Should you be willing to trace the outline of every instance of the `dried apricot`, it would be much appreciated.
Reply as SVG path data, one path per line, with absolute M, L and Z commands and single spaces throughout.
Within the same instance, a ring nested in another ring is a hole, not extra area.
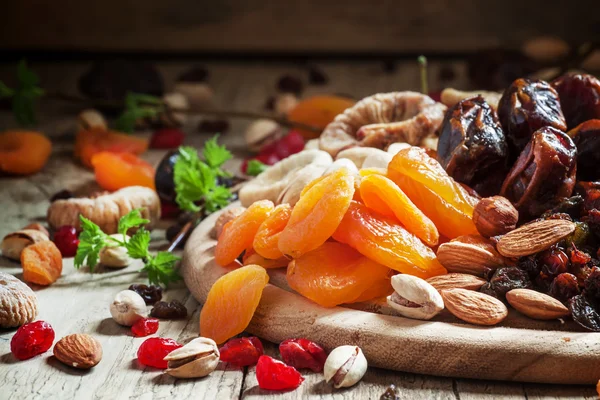
M 210 338 L 219 344 L 244 331 L 250 322 L 259 303 L 263 290 L 270 279 L 265 269 L 257 265 L 247 265 L 225 274 L 214 283 L 209 292 L 200 314 L 200 335 Z
M 253 245 L 254 250 L 261 256 L 268 259 L 277 259 L 283 257 L 283 253 L 279 250 L 278 245 L 279 236 L 287 224 L 290 218 L 292 209 L 289 204 L 281 204 L 276 207 L 260 226 L 254 238 Z
M 91 128 L 93 129 L 79 131 L 76 135 L 75 148 L 75 157 L 81 161 L 84 166 L 92 169 L 92 159 L 94 155 L 101 152 L 122 153 L 129 153 L 138 155 L 144 153 L 148 148 L 148 139 L 140 138 L 115 131 L 107 131 L 101 128 Z
M 340 304 L 353 302 L 376 282 L 387 277 L 390 272 L 390 269 L 371 260 L 345 244 L 330 241 L 290 262 L 287 271 L 287 281 L 291 288 L 318 304 L 325 307 L 333 307 Z
M 21 262 L 23 270 L 23 279 L 28 282 L 46 286 L 55 282 L 60 276 L 62 272 L 63 262 L 61 254 L 59 250 L 53 242 L 49 241 L 43 241 L 26 247 L 21 254 Z
M 426 154 L 425 150 L 417 147 L 412 147 L 402 150 L 395 155 L 388 167 L 388 175 L 424 214 L 432 220 L 439 232 L 450 238 L 454 238 L 458 236 L 478 233 L 472 220 L 473 211 L 478 199 L 468 193 L 460 184 L 456 182 L 446 173 L 438 162 Z
M 12 174 L 27 175 L 35 173 L 41 170 L 46 164 L 51 153 L 52 145 L 49 139 L 40 133 L 27 131 L 8 131 L 0 134 L 0 172 L 4 172 Z
M 278 268 L 287 267 L 289 261 L 286 257 L 281 257 L 277 259 L 268 259 L 263 257 L 256 253 L 252 253 L 247 256 L 248 257 L 244 256 L 243 263 L 245 265 L 249 265 L 251 264 L 258 265 L 266 269 L 271 269 Z
M 93 166 L 96 180 L 100 187 L 106 190 L 114 191 L 131 186 L 141 186 L 155 189 L 155 185 L 154 180 L 155 170 L 152 165 L 133 154 L 127 153 L 121 153 L 101 152 L 94 155 L 91 162 Z
M 274 206 L 272 202 L 267 200 L 262 200 L 254 203 L 250 206 L 240 215 L 225 225 L 221 234 L 218 240 L 215 252 L 215 259 L 218 264 L 222 266 L 226 266 L 232 262 L 246 249 L 251 248 L 256 234 L 261 224 L 263 223 L 273 210 Z
M 340 169 L 329 174 L 304 193 L 294 207 L 287 225 L 281 233 L 278 245 L 283 254 L 296 258 L 307 252 L 315 249 L 324 243 L 332 234 L 336 230 L 346 211 L 354 194 L 354 178 L 347 169 Z
M 358 297 L 354 301 L 354 303 L 362 302 L 380 298 L 384 298 L 393 293 L 395 291 L 391 285 L 391 280 L 389 276 L 387 277 L 378 279 L 372 286 L 367 289 Z
M 429 246 L 435 246 L 439 238 L 439 234 L 436 227 L 433 223 L 409 198 L 395 183 L 386 177 L 374 174 L 362 178 L 360 189 L 360 195 L 365 205 L 369 208 L 385 216 L 397 218 L 400 223 L 410 232 L 418 237 Z
M 329 123 L 333 121 L 336 116 L 355 104 L 355 101 L 344 97 L 331 95 L 318 95 L 300 101 L 288 114 L 288 119 L 291 121 L 302 123 L 324 129 Z M 298 129 L 298 130 L 306 140 L 318 137 L 320 133 L 316 133 L 308 130 Z
M 416 237 L 405 229 L 398 222 L 375 213 L 362 204 L 353 201 L 333 236 L 335 240 L 349 245 L 367 257 L 381 264 L 400 272 L 426 278 L 446 273 L 445 268 L 439 263 L 434 252 Z

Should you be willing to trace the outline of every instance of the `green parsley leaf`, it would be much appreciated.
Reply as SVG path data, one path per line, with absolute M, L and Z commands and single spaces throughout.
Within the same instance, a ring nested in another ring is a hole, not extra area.
M 35 101 L 45 93 L 38 85 L 39 81 L 38 75 L 28 68 L 25 60 L 21 60 L 17 67 L 17 71 L 18 85 L 16 89 L 12 89 L 0 82 L 0 98 L 12 98 L 12 107 L 13 113 L 17 121 L 22 125 L 31 125 L 35 123 Z
M 181 280 L 180 275 L 174 269 L 175 264 L 181 259 L 168 252 L 159 252 L 154 256 L 150 256 L 147 261 L 146 264 L 142 270 L 148 274 L 148 279 L 151 284 L 162 284 L 166 285 L 171 282 Z
M 218 135 L 216 135 L 205 143 L 202 153 L 207 165 L 214 169 L 220 168 L 224 163 L 232 158 L 231 152 L 227 150 L 225 146 L 221 146 L 217 144 Z
M 125 98 L 125 108 L 122 114 L 117 119 L 115 123 L 115 128 L 120 131 L 128 133 L 134 132 L 137 122 L 144 119 L 157 117 L 164 110 L 164 105 L 162 100 L 155 96 L 144 94 L 128 92 Z
M 9 98 L 13 96 L 15 92 L 15 91 L 7 86 L 4 82 L 0 81 L 0 98 Z
M 201 209 L 195 203 L 201 199 L 215 184 L 214 177 L 209 167 L 199 159 L 197 151 L 191 147 L 184 146 L 179 148 L 179 156 L 176 161 L 174 167 L 174 179 L 176 194 L 176 201 L 180 208 L 187 211 L 197 212 Z M 210 181 L 212 176 L 212 184 Z
M 118 226 L 118 232 L 125 235 L 129 229 L 141 226 L 146 224 L 150 222 L 148 219 L 142 218 L 140 209 L 135 209 L 130 212 L 124 216 L 119 219 Z
M 127 242 L 125 247 L 126 247 L 129 256 L 135 259 L 144 259 L 149 257 L 149 253 L 148 249 L 150 241 L 150 233 L 143 228 L 140 228 Z
M 232 195 L 231 191 L 227 188 L 223 186 L 215 186 L 212 190 L 205 194 L 204 198 L 205 202 L 205 209 L 210 213 L 214 212 L 228 205 Z
M 268 165 L 265 164 L 258 160 L 254 159 L 248 161 L 246 174 L 252 176 L 257 176 L 268 168 Z
M 79 243 L 74 260 L 74 264 L 77 269 L 86 264 L 90 269 L 93 273 L 93 268 L 97 265 L 100 251 L 107 245 L 109 238 L 100 228 L 100 227 L 88 219 L 80 215 L 82 231 L 79 236 Z

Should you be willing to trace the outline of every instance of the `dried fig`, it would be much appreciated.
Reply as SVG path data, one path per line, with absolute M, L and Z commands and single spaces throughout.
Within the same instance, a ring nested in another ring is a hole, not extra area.
M 552 85 L 556 90 L 559 96 L 562 109 L 569 129 L 571 129 L 584 122 L 591 119 L 600 119 L 600 80 L 593 76 L 588 74 L 572 74 L 561 76 L 552 82 Z

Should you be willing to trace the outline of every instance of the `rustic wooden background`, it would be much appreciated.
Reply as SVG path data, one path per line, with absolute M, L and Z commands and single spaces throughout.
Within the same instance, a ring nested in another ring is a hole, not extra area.
M 463 53 L 486 47 L 518 47 L 524 40 L 541 35 L 557 36 L 574 43 L 600 39 L 600 7 L 597 0 L 577 0 L 568 2 L 557 0 L 521 0 L 499 1 L 469 0 L 431 0 L 427 1 L 395 0 L 316 0 L 290 1 L 264 0 L 221 0 L 217 1 L 195 0 L 119 0 L 89 1 L 58 0 L 52 1 L 15 0 L 3 2 L 1 12 L 0 49 L 23 50 L 110 51 L 220 53 L 278 53 L 364 54 L 379 53 Z

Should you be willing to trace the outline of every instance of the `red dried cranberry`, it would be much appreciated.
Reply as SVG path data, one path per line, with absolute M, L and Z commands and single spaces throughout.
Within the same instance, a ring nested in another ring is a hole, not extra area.
M 317 344 L 307 339 L 289 339 L 282 342 L 279 347 L 280 353 L 284 362 L 298 369 L 307 368 L 315 372 L 319 372 L 323 371 L 324 366 L 327 356 L 323 348 Z
M 296 369 L 270 357 L 263 354 L 259 359 L 256 368 L 256 375 L 259 387 L 263 389 L 272 390 L 291 390 L 296 388 L 305 380 Z
M 79 244 L 78 235 L 75 227 L 66 225 L 59 228 L 54 234 L 53 240 L 55 244 L 60 251 L 63 257 L 71 257 L 75 256 Z
M 20 360 L 25 360 L 47 351 L 52 346 L 55 336 L 55 332 L 49 323 L 42 321 L 31 322 L 20 327 L 12 338 L 10 345 L 11 351 L 16 358 Z
M 169 353 L 183 346 L 172 339 L 164 338 L 149 338 L 142 343 L 137 352 L 138 361 L 143 365 L 161 369 L 167 369 L 167 361 L 163 360 Z
M 279 140 L 284 143 L 288 146 L 289 151 L 293 154 L 297 153 L 303 150 L 305 146 L 305 143 L 301 133 L 295 130 L 291 130 L 287 135 Z
M 161 219 L 171 219 L 177 217 L 181 212 L 181 211 L 178 206 L 174 203 L 169 202 L 165 201 L 161 201 Z
M 143 337 L 148 336 L 157 332 L 159 325 L 159 320 L 154 318 L 142 318 L 135 322 L 131 329 L 134 336 L 139 337 Z
M 263 345 L 257 337 L 243 337 L 230 340 L 221 347 L 220 352 L 220 359 L 225 362 L 227 362 L 235 366 L 241 367 L 253 365 L 257 363 L 259 357 L 263 355 Z
M 155 131 L 150 140 L 150 147 L 156 149 L 171 149 L 176 148 L 182 145 L 186 134 L 179 129 L 175 128 L 163 128 Z

